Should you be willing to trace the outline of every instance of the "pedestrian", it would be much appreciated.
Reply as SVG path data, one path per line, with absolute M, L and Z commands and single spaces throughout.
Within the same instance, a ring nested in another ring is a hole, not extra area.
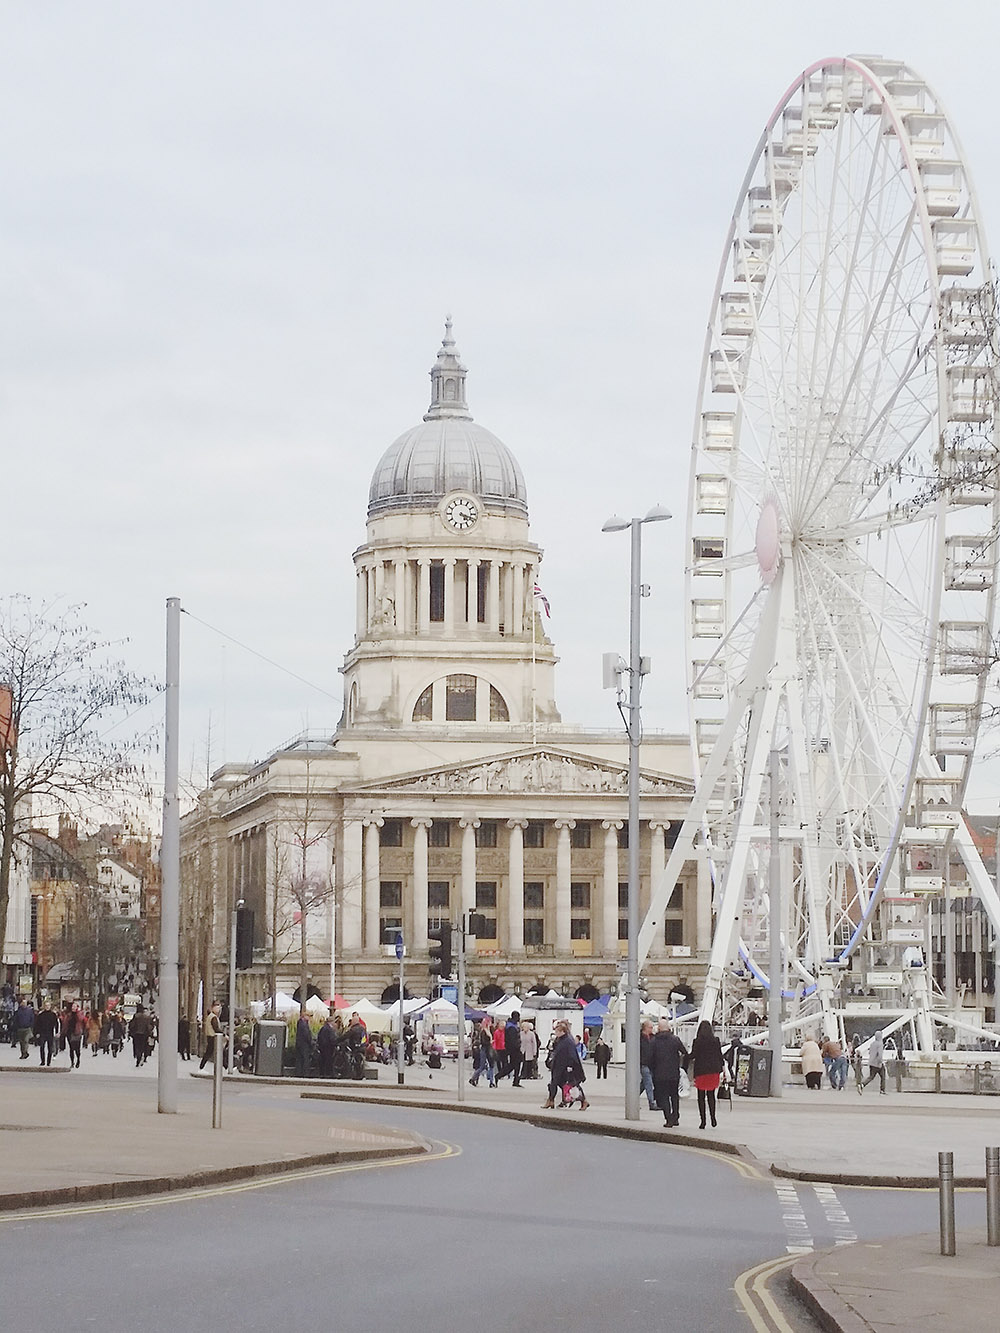
M 521 1037 L 522 1059 L 522 1078 L 537 1079 L 538 1075 L 538 1039 L 533 1022 L 527 1020 L 522 1024 Z
M 847 1059 L 844 1054 L 841 1042 L 834 1038 L 829 1038 L 824 1041 L 821 1052 L 831 1086 L 835 1090 L 843 1090 L 846 1084 L 847 1070 Z
M 334 1056 L 337 1046 L 337 1033 L 333 1025 L 332 1019 L 328 1016 L 320 1028 L 316 1040 L 320 1077 L 326 1079 L 333 1079 Z
M 414 1028 L 411 1020 L 408 1016 L 404 1021 L 403 1032 L 404 1058 L 407 1065 L 413 1065 L 415 1061 L 415 1055 L 416 1037 Z
M 807 1089 L 820 1090 L 824 1065 L 823 1058 L 818 1043 L 812 1035 L 807 1035 L 803 1041 L 800 1050 L 800 1058 Z
M 215 1059 L 215 1037 L 222 1033 L 221 1012 L 221 1003 L 216 1001 L 211 1006 L 204 1023 L 205 1044 L 199 1069 L 204 1069 L 207 1063 Z M 225 1064 L 225 1054 L 223 1058 Z
M 182 1060 L 190 1060 L 191 1056 L 190 1045 L 190 1021 L 185 1014 L 180 1014 L 178 1018 L 178 1054 Z
M 682 1065 L 686 1063 L 688 1052 L 683 1044 L 673 1031 L 669 1019 L 661 1018 L 658 1030 L 653 1038 L 651 1071 L 657 1106 L 664 1115 L 664 1127 L 677 1127 L 679 1123 L 679 1084 Z
M 506 1048 L 506 1036 L 505 1029 L 502 1023 L 497 1023 L 492 1033 L 492 1038 L 495 1061 L 495 1076 L 497 1082 L 504 1077 L 508 1070 Z
M 112 1043 L 112 1018 L 110 1012 L 106 1011 L 101 1016 L 99 1035 L 99 1043 L 101 1051 L 107 1055 Z
M 116 1011 L 112 1016 L 110 1025 L 111 1031 L 111 1051 L 113 1058 L 117 1058 L 123 1047 L 126 1033 L 126 1027 L 123 1015 Z
M 128 1034 L 132 1042 L 134 1059 L 137 1068 L 141 1067 L 149 1056 L 149 1040 L 152 1029 L 152 1024 L 150 1016 L 143 1005 L 139 1003 L 128 1027 Z
M 303 1078 L 309 1077 L 313 1050 L 313 1036 L 306 1010 L 302 1008 L 296 1025 L 295 1042 L 295 1067 L 296 1077 Z
M 29 1058 L 29 1052 L 28 1047 L 33 1034 L 36 1015 L 34 1008 L 28 999 L 22 997 L 14 1016 L 13 1024 L 15 1037 L 20 1047 L 20 1059 L 25 1060 Z
M 651 1020 L 647 1020 L 642 1023 L 640 1030 L 640 1065 L 641 1091 L 645 1093 L 650 1110 L 658 1110 L 655 1096 L 651 1069 L 653 1048 L 654 1026 Z
M 86 1030 L 86 1019 L 78 1002 L 73 1002 L 70 1008 L 65 1015 L 63 1028 L 70 1057 L 70 1068 L 79 1068 L 82 1046 Z
M 474 1032 L 473 1042 L 475 1061 L 473 1073 L 470 1082 L 472 1086 L 477 1086 L 479 1079 L 485 1075 L 490 1087 L 496 1086 L 495 1068 L 495 1056 L 494 1039 L 489 1018 L 484 1017 Z
M 880 1095 L 887 1095 L 886 1082 L 884 1039 L 881 1030 L 878 1030 L 871 1039 L 868 1050 L 869 1077 L 863 1082 L 859 1081 L 858 1088 L 859 1095 L 863 1094 L 863 1089 L 877 1077 L 880 1081 Z M 860 1051 L 859 1053 L 859 1069 L 860 1067 Z
M 95 1059 L 99 1050 L 101 1031 L 101 1020 L 99 1015 L 92 1010 L 87 1020 L 86 1031 L 86 1040 L 92 1051 L 92 1055 Z
M 550 1070 L 547 1101 L 541 1105 L 543 1110 L 555 1108 L 555 1098 L 558 1091 L 561 1097 L 561 1106 L 569 1105 L 566 1089 L 580 1088 L 580 1109 L 588 1109 L 589 1103 L 581 1089 L 586 1077 L 567 1020 L 559 1020 L 554 1027 L 555 1040 L 546 1063 Z
M 45 1000 L 42 1010 L 35 1016 L 34 1029 L 36 1040 L 40 1050 L 40 1065 L 45 1066 L 51 1066 L 56 1039 L 60 1026 L 59 1016 L 53 1011 L 51 1000 Z
M 709 1021 L 703 1020 L 699 1025 L 690 1051 L 690 1063 L 692 1078 L 697 1094 L 701 1130 L 706 1128 L 706 1106 L 712 1127 L 716 1127 L 716 1096 L 724 1066 L 724 1061 L 721 1044 Z
M 593 1055 L 596 1073 L 595 1078 L 607 1080 L 607 1071 L 611 1055 L 611 1049 L 604 1039 L 603 1033 L 598 1036 L 594 1046 Z
M 504 1027 L 504 1036 L 506 1060 L 506 1071 L 512 1075 L 512 1086 L 517 1087 L 521 1086 L 522 1063 L 523 1059 L 520 1026 L 520 1011 L 514 1010 Z

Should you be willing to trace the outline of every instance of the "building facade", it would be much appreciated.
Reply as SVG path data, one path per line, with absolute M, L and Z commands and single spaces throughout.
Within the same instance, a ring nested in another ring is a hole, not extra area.
M 555 651 L 537 591 L 542 553 L 531 535 L 524 475 L 509 448 L 470 417 L 465 376 L 449 323 L 431 373 L 431 402 L 422 422 L 395 440 L 375 467 L 369 494 L 366 537 L 354 553 L 356 632 L 343 662 L 344 711 L 335 734 L 305 734 L 254 765 L 223 765 L 182 823 L 182 948 L 187 974 L 218 990 L 231 910 L 239 899 L 255 910 L 255 967 L 241 979 L 241 1000 L 265 996 L 274 970 L 279 985 L 298 984 L 304 944 L 313 985 L 376 999 L 393 985 L 397 965 L 383 944 L 387 928 L 402 928 L 409 960 L 408 989 L 426 992 L 428 930 L 474 910 L 487 926 L 469 946 L 470 995 L 551 986 L 563 992 L 604 992 L 616 986 L 625 949 L 627 857 L 627 742 L 623 733 L 587 731 L 561 722 L 555 699 Z M 642 750 L 641 901 L 644 912 L 686 811 L 692 790 L 687 736 L 647 733 Z M 691 861 L 683 869 L 643 973 L 650 994 L 664 997 L 681 974 L 697 979 L 710 945 L 711 897 L 707 865 Z

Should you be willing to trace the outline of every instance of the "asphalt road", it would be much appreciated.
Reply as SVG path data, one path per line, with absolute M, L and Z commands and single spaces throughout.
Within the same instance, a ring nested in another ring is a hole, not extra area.
M 680 1333 L 744 1333 L 751 1327 L 732 1290 L 738 1274 L 793 1247 L 822 1249 L 846 1240 L 933 1230 L 936 1225 L 936 1194 L 838 1189 L 746 1177 L 722 1158 L 682 1149 L 552 1132 L 512 1122 L 446 1112 L 289 1102 L 289 1112 L 411 1127 L 453 1151 L 439 1159 L 296 1179 L 189 1200 L 166 1197 L 153 1203 L 28 1219 L 14 1216 L 0 1220 L 0 1295 L 5 1328 L 212 1329 L 214 1333 L 293 1329 L 455 1331 L 611 1330 L 627 1326 Z M 982 1209 L 981 1196 L 959 1195 L 959 1226 L 974 1223 Z M 266 1099 L 264 1089 L 233 1094 Z

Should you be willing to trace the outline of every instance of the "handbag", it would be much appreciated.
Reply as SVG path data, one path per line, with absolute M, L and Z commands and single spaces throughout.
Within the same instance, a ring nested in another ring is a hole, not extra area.
M 682 1069 L 680 1072 L 678 1091 L 679 1098 L 686 1098 L 690 1096 L 691 1090 L 691 1083 L 686 1071 Z

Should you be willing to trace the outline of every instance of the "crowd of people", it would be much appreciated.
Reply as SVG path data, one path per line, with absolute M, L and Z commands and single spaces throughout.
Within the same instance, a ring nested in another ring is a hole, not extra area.
M 87 1011 L 79 1001 L 66 1001 L 57 1009 L 51 999 L 45 999 L 37 1009 L 28 997 L 22 997 L 10 1018 L 8 1028 L 11 1045 L 20 1049 L 20 1059 L 29 1060 L 31 1044 L 37 1048 L 41 1066 L 51 1066 L 54 1058 L 62 1054 L 68 1054 L 70 1068 L 80 1068 L 83 1052 L 89 1050 L 94 1058 L 101 1054 L 117 1058 L 129 1039 L 136 1067 L 143 1065 L 154 1050 L 157 1038 L 156 1016 L 140 1004 L 129 1019 L 116 1008 Z
M 864 1088 L 878 1078 L 880 1085 L 880 1093 L 886 1096 L 886 1053 L 885 1042 L 881 1031 L 876 1031 L 868 1044 L 867 1056 L 863 1050 L 864 1043 L 860 1034 L 854 1034 L 846 1053 L 841 1042 L 834 1038 L 824 1040 L 822 1046 L 814 1035 L 807 1035 L 800 1049 L 800 1061 L 807 1088 L 820 1091 L 825 1071 L 831 1088 L 836 1091 L 844 1091 L 848 1083 L 849 1070 L 853 1070 L 858 1094 L 863 1095 Z M 864 1077 L 864 1066 L 867 1058 L 868 1078 Z

